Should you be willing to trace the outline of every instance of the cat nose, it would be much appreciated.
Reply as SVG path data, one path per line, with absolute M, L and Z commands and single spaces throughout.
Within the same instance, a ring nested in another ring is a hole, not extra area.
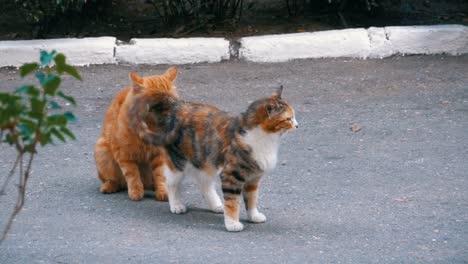
M 296 128 L 300 127 L 298 125 L 297 119 L 296 121 L 295 117 L 292 119 L 294 127 Z

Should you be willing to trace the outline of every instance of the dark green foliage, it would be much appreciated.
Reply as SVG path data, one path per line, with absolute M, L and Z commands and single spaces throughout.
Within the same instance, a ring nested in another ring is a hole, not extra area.
M 341 12 L 347 9 L 351 8 L 358 12 L 368 12 L 372 10 L 381 6 L 381 2 L 385 0 L 359 0 L 355 1 L 345 0 L 284 0 L 285 2 L 288 13 L 291 16 L 295 16 L 300 15 L 309 11 L 315 12 L 319 9 L 324 9 L 328 12 Z
M 86 17 L 97 16 L 100 14 L 104 14 L 104 11 L 110 7 L 112 3 L 112 0 L 13 0 L 22 17 L 31 27 L 33 35 L 37 37 L 45 37 L 60 22 L 67 21 L 73 18 L 78 18 L 78 20 Z
M 207 24 L 226 23 L 235 24 L 241 18 L 243 9 L 247 7 L 244 6 L 244 0 L 176 0 L 172 1 L 160 0 L 152 0 L 151 2 L 162 21 L 166 25 L 184 25 L 186 29 L 205 27 Z M 247 8 L 251 8 L 250 4 Z
M 85 0 L 14 0 L 22 16 L 31 27 L 35 35 L 39 37 L 44 37 L 57 22 L 59 18 L 63 16 L 67 13 L 73 11 L 79 11 L 84 7 Z
M 54 142 L 55 139 L 65 142 L 67 138 L 75 139 L 74 135 L 67 127 L 68 123 L 76 119 L 73 113 L 67 111 L 60 114 L 62 107 L 58 100 L 63 100 L 75 105 L 76 103 L 73 97 L 65 95 L 60 89 L 61 80 L 60 76 L 66 73 L 81 81 L 81 77 L 74 67 L 67 64 L 64 54 L 57 54 L 54 50 L 50 53 L 41 50 L 40 59 L 40 64 L 36 63 L 28 63 L 20 67 L 20 76 L 24 77 L 36 71 L 35 76 L 40 85 L 40 89 L 32 85 L 27 85 L 17 88 L 14 93 L 0 93 L 0 142 L 5 142 L 16 147 L 19 152 L 35 152 L 37 142 L 43 145 Z M 55 69 L 56 73 L 48 66 L 55 61 Z

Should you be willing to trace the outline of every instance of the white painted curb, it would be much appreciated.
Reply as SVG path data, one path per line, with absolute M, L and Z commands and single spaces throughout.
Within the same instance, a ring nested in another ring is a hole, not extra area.
M 345 30 L 336 30 L 307 33 L 301 33 L 277 35 L 259 36 L 242 38 L 240 41 L 241 45 L 239 52 L 239 57 L 248 61 L 261 62 L 280 62 L 295 59 L 313 58 L 334 57 L 350 57 L 365 58 L 369 52 L 369 39 L 366 29 L 347 29 Z
M 458 55 L 468 53 L 468 27 L 460 25 L 438 25 L 432 26 L 388 27 L 383 28 L 355 29 L 337 30 L 307 33 L 247 37 L 240 40 L 241 46 L 239 52 L 239 57 L 248 61 L 261 62 L 281 62 L 295 59 L 337 57 L 370 58 L 382 58 L 398 54 L 406 55 L 413 54 L 443 54 Z
M 99 37 L 95 38 L 72 39 L 74 38 L 64 39 L 36 40 L 16 41 L 0 41 L 0 67 L 9 66 L 19 67 L 24 63 L 38 61 L 39 57 L 39 50 L 45 50 L 50 51 L 54 50 L 65 54 L 67 58 L 67 62 L 72 65 L 79 66 L 83 66 L 93 64 L 112 64 L 116 63 L 114 56 L 114 49 L 116 45 L 116 37 Z
M 230 59 L 229 43 L 226 39 L 220 38 L 188 38 L 176 39 L 162 38 L 160 39 L 132 39 L 129 45 L 118 45 L 116 51 L 116 58 L 118 62 L 134 64 L 181 64 L 207 62 L 218 62 Z
M 118 63 L 141 64 L 185 64 L 207 62 L 218 62 L 231 59 L 231 48 L 234 59 L 238 51 L 239 59 L 256 62 L 279 62 L 297 59 L 337 57 L 368 58 L 383 58 L 398 54 L 442 54 L 459 55 L 468 53 L 468 27 L 460 25 L 438 25 L 430 26 L 385 27 L 381 28 L 335 30 L 318 32 L 246 37 L 239 40 L 240 45 L 238 49 L 227 40 L 222 38 L 148 39 L 132 39 L 129 44 L 116 44 L 116 38 L 110 37 L 75 39 L 30 40 L 24 41 L 0 41 L 0 67 L 11 66 L 18 67 L 25 63 L 36 61 L 39 56 L 39 50 L 56 50 L 65 54 L 70 64 L 80 66 L 94 64 L 113 64 Z
M 419 26 L 397 27 L 386 27 L 385 29 L 390 40 L 391 41 L 394 52 L 398 54 L 434 54 L 445 53 L 453 55 L 468 53 L 468 27 L 460 25 L 440 25 L 438 26 Z

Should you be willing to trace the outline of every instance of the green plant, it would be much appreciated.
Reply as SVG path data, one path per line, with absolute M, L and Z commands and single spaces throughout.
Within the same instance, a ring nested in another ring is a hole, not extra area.
M 325 13 L 337 14 L 337 15 L 344 27 L 348 27 L 348 25 L 343 14 L 346 10 L 354 13 L 363 14 L 371 12 L 381 7 L 383 0 L 358 0 L 354 1 L 342 0 L 284 0 L 286 5 L 287 12 L 290 17 L 294 17 L 305 14 L 308 11 L 316 12 L 321 9 L 326 11 Z
M 0 144 L 6 143 L 14 147 L 17 153 L 16 159 L 0 190 L 0 194 L 4 194 L 7 186 L 17 170 L 19 170 L 19 180 L 17 201 L 13 212 L 0 238 L 0 244 L 4 240 L 13 220 L 21 209 L 24 203 L 26 188 L 30 173 L 33 160 L 39 145 L 43 146 L 53 143 L 57 140 L 64 142 L 75 137 L 68 127 L 69 122 L 75 120 L 74 114 L 68 111 L 64 111 L 59 101 L 62 101 L 76 106 L 75 98 L 65 94 L 60 90 L 61 80 L 61 75 L 68 74 L 81 81 L 81 76 L 75 68 L 66 63 L 66 56 L 60 53 L 40 51 L 40 63 L 30 63 L 20 66 L 20 76 L 24 77 L 35 72 L 35 76 L 39 82 L 40 86 L 28 85 L 21 86 L 11 93 L 0 92 Z M 54 68 L 49 67 L 52 63 L 56 64 Z
M 55 27 L 61 22 L 65 21 L 69 21 L 75 18 L 78 20 L 82 20 L 88 16 L 92 15 L 96 16 L 100 13 L 104 13 L 112 4 L 112 0 L 14 0 L 17 7 L 26 23 L 31 26 L 34 36 L 39 37 L 44 37 Z
M 244 8 L 244 0 L 175 0 L 171 1 L 165 0 L 150 0 L 154 7 L 157 14 L 165 25 L 174 25 L 183 24 L 190 31 L 204 27 L 209 24 L 227 23 L 234 24 L 241 18 Z M 251 4 L 246 7 L 249 8 L 253 5 Z
M 58 19 L 69 11 L 73 10 L 75 11 L 80 10 L 84 7 L 85 0 L 15 0 L 16 5 L 21 13 L 23 18 L 32 28 L 34 35 L 40 37 L 44 37 L 57 22 Z

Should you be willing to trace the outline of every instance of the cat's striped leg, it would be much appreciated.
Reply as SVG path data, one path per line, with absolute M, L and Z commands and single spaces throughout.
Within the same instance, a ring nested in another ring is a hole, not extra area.
M 228 192 L 224 192 L 224 220 L 226 229 L 231 232 L 235 232 L 242 231 L 243 229 L 243 224 L 239 221 L 240 205 L 239 206 L 240 195 L 238 194 L 233 194 Z
M 221 174 L 222 184 L 222 189 L 224 197 L 224 218 L 225 226 L 228 231 L 234 232 L 243 231 L 243 224 L 239 221 L 240 207 L 240 196 L 242 189 L 243 182 L 237 179 L 234 175 L 237 176 L 236 172 L 224 172 Z
M 137 201 L 142 199 L 144 195 L 144 188 L 143 183 L 141 179 L 138 164 L 132 161 L 118 161 L 120 167 L 127 183 L 128 193 L 129 198 L 134 201 Z
M 164 165 L 164 175 L 166 179 L 166 183 L 168 194 L 170 209 L 171 212 L 175 214 L 181 214 L 186 212 L 187 210 L 181 199 L 180 191 L 179 187 L 180 183 L 183 178 L 183 172 L 176 170 L 172 170 L 166 165 Z
M 247 212 L 248 219 L 250 222 L 257 223 L 262 223 L 266 221 L 266 216 L 258 211 L 257 207 L 258 191 L 259 180 L 257 180 L 250 183 L 245 184 L 243 190 L 243 196 Z

